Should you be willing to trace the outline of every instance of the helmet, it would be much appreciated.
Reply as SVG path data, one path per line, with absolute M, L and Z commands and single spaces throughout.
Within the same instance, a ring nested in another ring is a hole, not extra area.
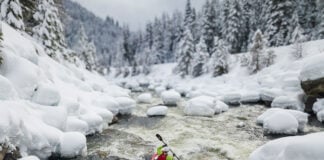
M 163 147 L 162 150 L 164 152 L 169 152 L 170 148 L 169 150 L 169 147 Z

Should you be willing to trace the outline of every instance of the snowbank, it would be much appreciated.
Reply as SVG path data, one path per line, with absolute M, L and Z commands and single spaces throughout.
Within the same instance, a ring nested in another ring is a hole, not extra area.
M 152 107 L 147 110 L 147 116 L 151 117 L 154 116 L 166 116 L 168 112 L 168 107 L 164 106 L 154 106 L 156 107 Z
M 16 91 L 15 91 L 13 86 L 10 81 L 6 78 L 0 75 L 0 100 L 8 100 L 17 98 L 17 95 Z
M 250 155 L 249 160 L 320 160 L 324 159 L 324 154 L 323 150 L 324 146 L 324 132 L 319 132 L 321 133 L 316 133 L 303 136 L 298 136 L 282 138 L 275 140 L 269 142 L 262 146 L 257 149 Z
M 164 104 L 164 105 L 171 106 L 176 106 L 179 101 L 180 101 L 181 97 L 181 95 L 177 92 L 173 90 L 169 90 L 171 91 L 166 91 L 162 92 L 161 97 Z

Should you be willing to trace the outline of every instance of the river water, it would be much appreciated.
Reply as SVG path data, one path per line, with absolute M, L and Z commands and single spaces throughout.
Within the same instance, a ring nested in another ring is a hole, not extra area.
M 170 107 L 166 117 L 154 117 L 150 118 L 145 115 L 148 108 L 162 103 L 161 99 L 155 96 L 152 104 L 138 104 L 133 116 L 121 117 L 118 123 L 111 126 L 102 133 L 88 137 L 88 159 L 97 159 L 116 160 L 120 159 L 139 160 L 147 159 L 153 154 L 156 147 L 162 144 L 155 136 L 158 132 L 168 144 L 173 151 L 183 160 L 187 160 L 191 159 L 198 160 L 246 160 L 254 149 L 262 145 L 270 140 L 279 137 L 268 137 L 263 135 L 262 127 L 255 124 L 257 117 L 263 113 L 267 108 L 261 105 L 242 105 L 238 107 L 231 107 L 228 112 L 216 115 L 212 118 L 204 117 L 193 117 L 185 116 L 182 112 L 185 100 L 182 100 L 177 107 Z M 305 133 L 323 131 L 323 125 L 313 120 L 305 129 Z M 136 99 L 137 93 L 132 96 Z

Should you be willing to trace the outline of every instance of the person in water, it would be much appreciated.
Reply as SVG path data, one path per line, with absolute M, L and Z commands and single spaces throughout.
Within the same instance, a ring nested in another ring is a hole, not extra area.
M 162 145 L 164 146 L 161 146 L 157 148 L 157 152 L 152 160 L 173 160 L 173 156 L 169 155 L 168 154 L 168 153 L 170 150 L 168 146 L 166 145 Z

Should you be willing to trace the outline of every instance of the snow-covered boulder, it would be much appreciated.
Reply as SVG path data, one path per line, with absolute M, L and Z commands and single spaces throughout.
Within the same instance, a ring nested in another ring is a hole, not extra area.
M 72 116 L 67 118 L 66 127 L 66 131 L 71 132 L 79 132 L 83 134 L 86 134 L 89 129 L 88 125 L 85 121 L 81 120 L 78 118 L 74 116 Z
M 168 112 L 168 107 L 164 106 L 154 106 L 156 107 L 152 107 L 147 110 L 147 116 L 151 117 L 154 116 L 166 116 Z
M 245 92 L 247 93 L 243 93 L 241 97 L 240 102 L 244 104 L 253 103 L 257 103 L 259 102 L 261 98 L 260 97 L 260 93 L 256 92 Z
M 171 106 L 176 106 L 179 101 L 180 101 L 181 97 L 181 95 L 177 92 L 173 90 L 168 90 L 170 91 L 166 91 L 162 92 L 161 97 L 164 105 Z
M 95 113 L 88 111 L 86 113 L 80 116 L 80 119 L 84 121 L 88 124 L 88 132 L 87 130 L 86 134 L 93 134 L 97 132 L 101 132 L 102 131 L 102 127 L 103 121 L 102 117 Z
M 0 76 L 0 100 L 8 100 L 13 99 L 17 97 L 17 94 L 13 86 L 9 80 L 1 75 Z
M 156 87 L 155 90 L 156 95 L 160 96 L 162 92 L 166 91 L 166 88 L 162 86 L 158 86 L 160 87 Z
M 314 103 L 313 107 L 313 111 L 316 113 L 320 112 L 320 111 L 324 110 L 324 99 L 316 99 L 318 100 Z
M 324 154 L 323 150 L 324 146 L 324 131 L 319 133 L 310 134 L 303 136 L 297 136 L 281 138 L 276 140 L 271 141 L 262 146 L 258 148 L 250 155 L 249 160 L 320 160 L 324 159 Z
M 229 94 L 225 94 L 222 99 L 226 104 L 231 105 L 240 105 L 241 95 L 242 94 L 236 93 L 227 93 Z
M 115 115 L 117 115 L 119 112 L 119 103 L 115 100 L 116 99 L 110 96 L 102 96 L 97 98 L 92 101 L 92 104 L 98 107 L 104 108 L 109 110 L 110 111 Z
M 180 92 L 180 94 L 182 97 L 186 97 L 191 90 L 191 88 L 185 85 L 180 85 L 175 87 L 175 92 L 176 90 L 179 94 Z
M 48 84 L 40 84 L 36 89 L 36 90 L 32 98 L 32 101 L 39 104 L 44 105 L 51 106 L 55 106 L 59 104 L 61 97 L 59 92 L 55 87 Z
M 132 99 L 127 97 L 119 97 L 115 99 L 119 105 L 119 114 L 124 115 L 128 115 L 132 114 L 132 113 L 136 106 L 136 102 Z
M 280 89 L 273 88 L 271 89 L 262 89 L 260 93 L 261 100 L 265 102 L 267 104 L 265 105 L 271 106 L 271 102 L 277 97 L 282 96 L 284 95 L 283 91 Z
M 269 109 L 258 117 L 256 121 L 256 123 L 260 125 L 264 125 L 264 123 L 265 119 L 266 119 L 274 114 L 279 113 L 285 112 L 288 113 L 294 117 L 298 122 L 298 131 L 303 131 L 308 121 L 308 114 L 305 113 L 300 111 L 293 110 L 289 110 L 277 108 L 272 108 L 270 109 Z
M 212 117 L 215 113 L 214 103 L 214 99 L 211 97 L 205 96 L 201 96 L 192 99 L 187 102 L 184 108 L 184 113 L 189 116 L 201 116 Z
M 112 112 L 106 109 L 97 107 L 92 107 L 91 110 L 98 114 L 100 116 L 101 116 L 104 121 L 105 122 L 106 122 L 104 127 L 108 127 L 108 124 L 112 122 L 114 116 Z
M 295 98 L 290 97 L 286 96 L 280 96 L 278 97 L 277 97 L 272 101 L 271 106 L 273 108 L 291 109 L 296 110 L 300 110 L 300 111 L 304 109 L 300 106 L 300 102 Z
M 324 110 L 322 110 L 315 115 L 317 115 L 317 119 L 321 122 L 324 122 Z
M 223 102 L 219 100 L 216 100 L 216 103 L 214 107 L 215 113 L 217 114 L 228 111 L 229 110 L 229 106 Z
M 144 94 L 140 94 L 137 98 L 137 102 L 139 103 L 143 103 L 150 104 L 152 101 L 152 95 L 149 93 L 142 93 Z
M 296 118 L 290 114 L 286 112 L 277 112 L 264 119 L 263 126 L 264 133 L 269 134 L 280 134 L 295 135 L 298 131 L 298 122 Z
M 61 157 L 68 158 L 73 158 L 73 157 L 81 155 L 82 156 L 86 156 L 87 152 L 87 149 L 86 138 L 83 134 L 76 132 L 67 132 L 62 135 L 60 139 L 60 153 Z

